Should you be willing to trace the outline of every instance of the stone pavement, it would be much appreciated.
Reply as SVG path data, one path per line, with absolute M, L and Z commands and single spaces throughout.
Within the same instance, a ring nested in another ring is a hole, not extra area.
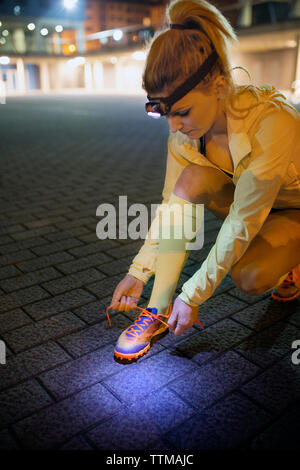
M 6 343 L 6 365 L 0 364 L 0 449 L 102 449 L 125 450 L 280 449 L 299 449 L 300 417 L 300 366 L 292 363 L 292 342 L 300 339 L 300 302 L 296 301 L 286 305 L 277 304 L 267 295 L 252 297 L 236 289 L 230 277 L 226 277 L 213 296 L 201 308 L 201 320 L 205 327 L 204 332 L 196 325 L 180 338 L 169 333 L 157 341 L 147 355 L 132 365 L 117 363 L 113 358 L 113 349 L 118 336 L 138 313 L 112 312 L 112 328 L 108 329 L 105 312 L 116 284 L 122 279 L 141 244 L 141 240 L 99 240 L 96 236 L 96 208 L 103 202 L 118 204 L 118 195 L 128 195 L 128 203 L 160 203 L 166 152 L 167 123 L 149 119 L 143 112 L 143 99 L 139 97 L 52 97 L 9 98 L 7 104 L 1 106 L 0 177 L 0 339 Z M 200 265 L 214 242 L 221 222 L 207 212 L 205 218 L 205 246 L 198 252 L 192 252 L 180 279 L 179 287 Z M 145 305 L 151 291 L 152 280 L 144 289 L 141 305 Z

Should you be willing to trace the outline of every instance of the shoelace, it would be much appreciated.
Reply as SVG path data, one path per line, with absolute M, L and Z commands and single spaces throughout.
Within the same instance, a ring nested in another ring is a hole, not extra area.
M 296 285 L 295 284 L 293 277 L 293 273 L 291 272 L 289 272 L 287 276 L 278 287 L 284 288 L 288 288 Z
M 143 324 L 143 322 L 139 324 L 138 323 L 141 319 L 142 316 L 146 316 L 145 320 L 149 319 L 154 320 L 158 320 L 166 326 L 168 327 L 167 323 L 166 323 L 158 317 L 164 317 L 168 319 L 169 315 L 155 314 L 143 308 L 137 306 L 136 308 L 140 309 L 142 311 L 139 316 L 134 322 L 127 330 L 127 334 L 130 334 L 128 335 L 134 337 L 139 334 L 139 329 L 142 333 L 144 325 L 144 327 L 151 324 L 152 320 L 150 323 Z M 106 310 L 106 314 L 108 319 L 109 325 L 111 328 L 111 321 L 109 316 L 108 311 L 113 306 L 109 306 Z M 197 322 L 201 327 L 204 331 L 204 328 L 199 319 L 197 319 Z

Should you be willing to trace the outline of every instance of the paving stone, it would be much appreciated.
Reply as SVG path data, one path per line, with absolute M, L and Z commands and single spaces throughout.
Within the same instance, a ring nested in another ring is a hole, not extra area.
M 8 429 L 4 429 L 0 431 L 0 450 L 7 450 L 5 451 L 11 450 L 15 450 L 19 448 L 19 447 L 13 436 L 11 434 Z
M 132 255 L 132 259 L 137 254 L 144 242 L 144 240 L 139 240 L 125 246 L 117 247 L 113 248 L 106 251 L 109 255 L 114 257 L 115 259 L 119 259 L 125 256 Z
M 51 217 L 43 218 L 38 220 L 34 220 L 23 224 L 25 226 L 29 229 L 31 229 L 43 227 L 48 225 L 55 224 L 58 222 L 62 222 L 66 221 L 66 218 L 62 216 L 57 216 L 59 217 Z
M 86 270 L 66 276 L 64 276 L 60 279 L 54 280 L 43 284 L 43 288 L 49 292 L 54 295 L 69 291 L 75 288 L 83 287 L 89 283 L 95 281 L 100 280 L 106 277 L 106 275 L 95 269 L 91 268 Z
M 257 296 L 250 295 L 242 291 L 235 287 L 235 288 L 229 290 L 227 294 L 232 295 L 237 298 L 249 304 L 254 304 L 262 300 L 267 298 L 270 299 L 270 293 L 266 293 L 259 295 L 255 295 Z
M 36 271 L 36 270 L 44 268 L 48 266 L 52 266 L 59 265 L 64 262 L 72 260 L 74 258 L 66 252 L 60 252 L 48 256 L 44 256 L 36 258 L 33 260 L 20 263 L 18 261 L 17 267 L 24 272 Z
M 194 416 L 179 427 L 164 436 L 164 438 L 169 444 L 171 449 L 182 450 L 195 450 L 199 451 L 210 450 L 231 450 L 240 448 L 242 444 L 263 426 L 265 426 L 271 419 L 271 415 L 261 409 L 246 398 L 237 393 L 234 393 L 209 408 Z
M 21 289 L 17 291 L 10 293 L 10 295 L 4 295 L 0 297 L 0 313 L 22 306 L 29 304 L 32 302 L 49 297 L 49 294 L 45 290 L 38 286 L 33 286 L 35 287 L 30 287 L 25 289 Z
M 61 273 L 54 268 L 50 267 L 51 268 L 44 268 L 44 269 L 26 274 L 21 273 L 18 269 L 17 276 L 12 279 L 5 280 L 0 282 L 1 287 L 7 292 L 10 292 L 37 284 L 54 279 L 60 278 L 62 277 Z
M 118 411 L 121 405 L 119 401 L 108 391 L 101 384 L 97 384 L 92 387 L 62 401 L 52 405 L 30 417 L 24 419 L 13 426 L 17 435 L 25 449 L 52 449 L 57 448 L 60 444 L 86 428 L 112 415 Z
M 155 442 L 159 437 L 170 429 L 178 425 L 183 421 L 195 414 L 195 410 L 184 402 L 172 392 L 166 389 L 162 389 L 153 393 L 128 407 L 122 410 L 107 421 L 103 422 L 87 433 L 88 438 L 93 442 L 97 449 L 107 450 L 111 449 L 128 450 L 142 450 L 149 446 L 150 441 Z
M 64 311 L 79 307 L 88 303 L 95 300 L 96 297 L 82 289 L 77 289 L 72 291 L 53 297 L 49 299 L 34 303 L 30 305 L 27 305 L 24 309 L 28 314 L 36 320 L 39 320 Z
M 89 234 L 89 230 L 87 228 L 83 227 L 75 227 L 68 230 L 62 231 L 52 232 L 54 233 L 44 235 L 45 242 L 47 240 L 48 240 L 53 242 L 65 239 L 71 237 L 79 237 L 84 235 Z M 71 252 L 71 250 L 68 251 Z
M 24 231 L 24 227 L 22 225 L 18 224 L 13 225 L 9 225 L 5 227 L 1 223 L 0 231 L 0 235 L 10 234 L 13 238 L 13 235 L 17 232 L 22 232 Z
M 94 283 L 87 286 L 90 292 L 94 293 L 98 298 L 104 297 L 110 295 L 112 295 L 119 282 L 124 278 L 125 273 L 122 273 L 102 280 L 99 282 Z
M 102 321 L 102 322 L 84 329 L 84 330 L 62 337 L 58 342 L 61 346 L 73 356 L 76 357 L 86 354 L 100 348 L 101 347 L 111 343 L 115 343 L 122 332 L 125 329 L 130 325 L 130 321 L 121 314 L 116 314 L 112 320 L 112 326 L 110 329 L 107 321 Z
M 212 297 L 199 307 L 199 319 L 205 328 L 222 319 L 231 316 L 236 312 L 240 310 L 243 312 L 245 307 L 247 307 L 247 304 L 243 302 L 233 298 L 225 293 L 226 294 L 221 294 L 215 297 Z
M 21 271 L 16 268 L 15 266 L 10 265 L 2 268 L 0 268 L 0 280 L 1 280 L 13 277 L 21 274 Z M 2 288 L 3 286 L 3 281 L 0 281 L 0 284 Z
M 293 403 L 297 400 L 299 400 L 300 392 L 300 367 L 292 363 L 291 357 L 293 350 L 290 351 L 292 352 L 278 362 L 277 362 L 247 384 L 242 387 L 241 391 L 253 399 L 267 410 L 271 411 L 275 414 L 285 409 L 288 405 Z
M 259 331 L 269 326 L 274 323 L 287 317 L 291 313 L 290 310 L 294 306 L 283 305 L 279 302 L 276 302 L 269 298 L 267 298 L 258 303 L 246 308 L 232 316 L 232 320 L 233 319 L 246 326 L 256 331 Z
M 120 370 L 124 370 L 124 365 L 113 360 L 114 353 L 114 349 L 113 345 L 108 345 L 84 356 L 67 363 L 61 366 L 44 373 L 39 376 L 40 380 L 56 399 L 60 399 L 79 391 L 100 381 L 111 374 L 117 373 Z M 129 365 L 130 368 L 135 369 L 135 365 Z
M 14 310 L 10 310 L 10 311 L 6 313 L 2 313 L 0 316 L 0 334 L 4 333 L 8 331 L 13 330 L 20 327 L 31 324 L 33 322 L 31 318 L 22 310 L 21 309 L 18 309 Z
M 29 248 L 36 247 L 46 244 L 47 244 L 47 240 L 41 237 L 36 237 L 31 239 L 12 243 L 12 241 L 8 244 L 0 247 L 0 253 L 4 255 L 18 251 L 23 250 L 25 250 Z
M 88 256 L 82 257 L 76 260 L 67 263 L 63 263 L 59 265 L 59 269 L 65 274 L 69 274 L 84 270 L 85 269 L 91 267 L 97 267 L 101 268 L 102 264 L 110 261 L 111 259 L 109 256 L 103 253 L 97 253 Z
M 297 327 L 300 328 L 300 303 L 298 307 L 296 307 L 296 311 L 291 314 L 287 319 L 289 323 L 291 323 Z
M 32 377 L 50 368 L 69 360 L 70 356 L 59 346 L 52 342 L 48 342 L 47 344 L 41 345 L 24 352 L 20 353 L 16 356 L 12 356 L 7 359 L 6 365 L 1 365 L 0 386 L 0 390 L 18 383 L 24 380 Z
M 59 448 L 60 450 L 73 451 L 93 450 L 93 447 L 85 440 L 83 436 L 79 435 L 66 442 L 66 443 Z
M 69 239 L 64 239 L 56 242 L 50 243 L 47 244 L 40 247 L 32 248 L 32 251 L 36 254 L 40 256 L 48 255 L 51 254 L 65 250 L 69 250 L 71 248 L 75 247 L 82 246 L 83 243 L 79 240 L 75 238 L 67 238 Z
M 289 352 L 291 352 L 291 346 L 294 340 L 300 336 L 300 331 L 293 326 L 283 322 L 279 322 L 251 337 L 245 341 L 236 348 L 234 348 L 250 361 L 254 362 L 262 367 L 265 367 L 280 359 Z
M 93 324 L 98 323 L 104 319 L 106 319 L 106 310 L 109 306 L 111 301 L 111 296 L 108 296 L 94 302 L 89 303 L 81 307 L 72 310 L 74 313 L 85 322 L 88 324 Z M 116 311 L 112 311 L 110 308 L 109 313 L 110 317 L 116 314 Z
M 57 231 L 56 227 L 50 226 L 46 226 L 48 227 L 43 227 L 35 229 L 23 231 L 17 231 L 13 233 L 11 233 L 12 239 L 13 237 L 16 241 L 20 240 L 23 240 L 36 237 L 42 235 Z
M 113 261 L 108 262 L 107 264 L 103 264 L 98 268 L 107 275 L 111 276 L 120 273 L 124 273 L 124 275 L 128 272 L 129 268 L 132 263 L 132 256 L 127 257 L 123 258 Z
M 186 374 L 197 366 L 193 362 L 188 359 L 177 356 L 171 355 L 169 351 L 163 351 L 151 357 L 137 363 L 134 368 L 127 369 L 122 371 L 117 374 L 105 379 L 103 383 L 105 383 L 113 393 L 120 397 L 125 403 L 132 403 L 154 391 L 160 389 L 172 380 L 181 375 Z
M 110 255 L 110 249 L 117 249 L 119 248 L 119 244 L 114 240 L 98 240 L 98 242 L 90 243 L 87 245 L 82 246 L 75 248 L 69 250 L 69 253 L 76 257 L 81 257 L 85 256 L 99 252 L 103 252 L 105 250 L 108 255 L 113 256 L 113 254 Z
M 246 338 L 252 335 L 252 331 L 240 325 L 238 325 L 230 319 L 225 319 L 198 333 L 194 334 L 186 339 L 182 340 L 179 344 L 175 344 L 174 353 L 178 353 L 190 358 L 200 364 L 212 359 L 224 352 L 232 348 Z
M 29 380 L 14 387 L 12 387 L 7 390 L 0 392 L 0 400 L 1 404 L 0 417 L 0 426 L 1 428 L 11 424 L 23 418 L 48 405 L 54 402 L 53 400 L 39 384 L 34 380 Z
M 183 377 L 173 381 L 168 387 L 179 395 L 183 399 L 193 406 L 201 410 L 211 405 L 219 399 L 227 395 L 232 392 L 255 375 L 258 371 L 258 367 L 231 351 L 229 351 L 216 359 L 190 372 Z
M 300 418 L 300 407 L 298 403 L 292 410 L 288 412 L 280 418 L 253 440 L 249 448 L 252 450 L 271 450 L 275 451 L 282 450 L 288 450 L 299 451 Z
M 4 340 L 15 353 L 19 353 L 20 352 L 47 341 L 56 339 L 62 336 L 82 328 L 86 325 L 71 312 L 64 312 L 47 319 L 31 324 L 3 334 Z
M 0 266 L 5 266 L 11 264 L 21 263 L 23 261 L 30 260 L 34 258 L 36 259 L 36 255 L 34 255 L 31 251 L 27 250 L 22 250 L 24 251 L 19 251 L 9 254 L 0 256 Z
M 2 235 L 1 237 L 0 235 L 0 251 L 2 247 L 2 245 L 5 245 L 13 242 L 12 238 L 10 236 L 6 235 Z

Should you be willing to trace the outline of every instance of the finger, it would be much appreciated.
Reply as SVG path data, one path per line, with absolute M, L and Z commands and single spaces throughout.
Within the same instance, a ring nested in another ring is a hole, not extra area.
M 125 306 L 124 310 L 125 312 L 129 312 L 131 309 L 131 301 L 130 297 L 127 297 L 125 302 Z
M 122 296 L 120 300 L 119 309 L 119 311 L 124 311 L 125 309 L 126 303 L 126 299 L 128 299 L 124 296 Z
M 177 323 L 178 318 L 178 314 L 173 308 L 173 310 L 170 317 L 169 316 L 168 324 L 167 322 L 170 331 L 173 332 L 175 331 Z
M 113 295 L 111 304 L 113 308 L 117 308 L 115 307 L 119 306 L 119 302 L 121 301 L 122 293 L 121 289 L 117 289 L 119 288 L 117 287 Z
M 175 336 L 178 336 L 184 333 L 188 330 L 189 326 L 185 324 L 180 323 L 178 322 L 175 330 L 174 333 Z

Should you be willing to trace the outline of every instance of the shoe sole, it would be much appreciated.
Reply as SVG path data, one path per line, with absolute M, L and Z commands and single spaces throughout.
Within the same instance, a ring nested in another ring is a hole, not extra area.
M 274 293 L 271 293 L 271 297 L 275 300 L 281 302 L 287 302 L 293 300 L 299 296 L 300 294 L 300 290 L 293 295 L 294 296 L 288 297 L 282 297 L 278 296 Z
M 114 354 L 118 359 L 122 359 L 130 361 L 131 360 L 138 359 L 146 354 L 149 350 L 151 346 L 151 342 L 154 337 L 161 334 L 167 330 L 169 328 L 164 328 L 161 332 L 161 329 L 156 332 L 151 338 L 148 345 L 146 347 L 139 351 L 135 353 L 129 354 L 121 353 L 116 350 L 114 350 Z

